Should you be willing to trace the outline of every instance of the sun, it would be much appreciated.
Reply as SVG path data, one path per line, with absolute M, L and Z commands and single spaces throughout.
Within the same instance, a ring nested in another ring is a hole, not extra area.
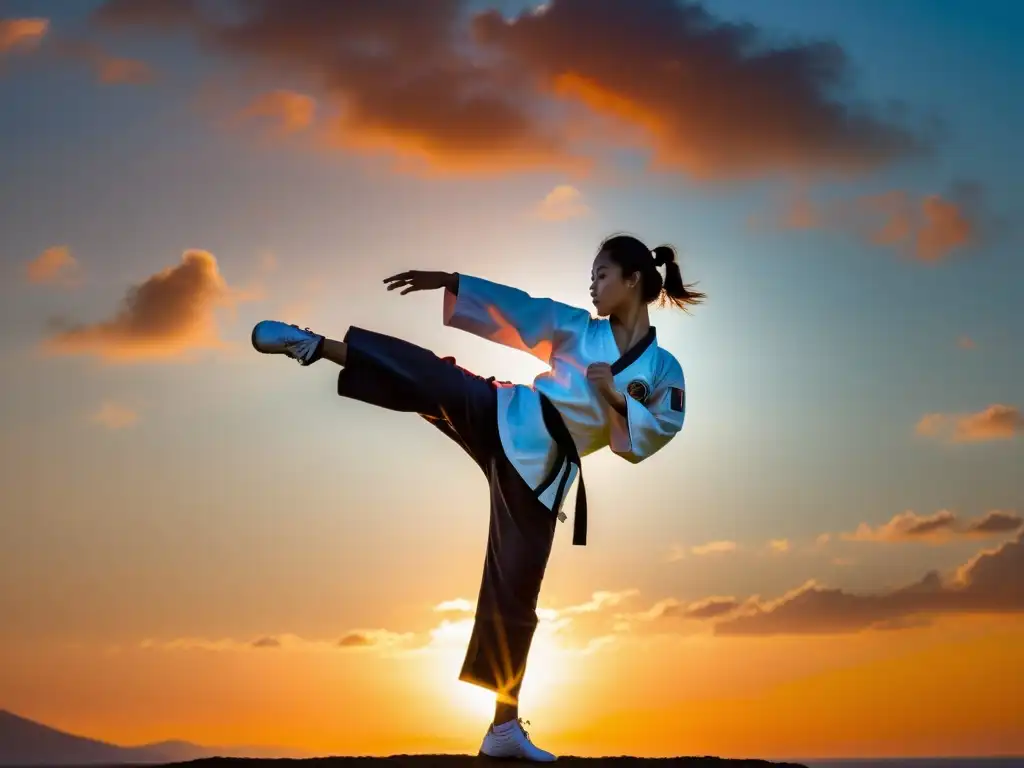
M 531 647 L 526 674 L 520 694 L 521 713 L 528 718 L 527 710 L 545 709 L 560 704 L 567 693 L 565 686 L 571 676 L 571 654 L 559 646 L 556 637 L 546 633 L 538 632 Z M 445 687 L 451 705 L 464 717 L 479 721 L 489 721 L 494 714 L 495 695 L 486 689 L 457 680 L 449 680 Z

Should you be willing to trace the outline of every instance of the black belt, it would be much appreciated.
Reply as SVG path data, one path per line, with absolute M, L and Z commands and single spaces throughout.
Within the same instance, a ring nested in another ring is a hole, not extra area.
M 553 403 L 543 393 L 539 393 L 544 424 L 558 449 L 552 468 L 544 481 L 535 491 L 537 497 L 543 494 L 561 473 L 562 475 L 552 508 L 558 510 L 570 476 L 571 467 L 574 463 L 579 470 L 579 486 L 574 517 L 573 545 L 585 546 L 587 530 L 587 507 L 585 487 L 583 479 L 581 457 L 569 431 L 561 415 Z M 559 518 L 564 521 L 564 513 L 559 512 Z M 563 463 L 566 463 L 564 474 L 561 472 Z

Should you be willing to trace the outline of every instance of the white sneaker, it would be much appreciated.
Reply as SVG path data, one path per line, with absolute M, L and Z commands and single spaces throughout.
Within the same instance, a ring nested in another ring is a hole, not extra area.
M 557 760 L 556 756 L 539 748 L 530 741 L 529 736 L 522 725 L 530 722 L 519 719 L 488 728 L 480 749 L 480 754 L 493 758 L 504 759 L 516 759 L 540 762 L 551 762 Z
M 256 324 L 251 335 L 252 346 L 258 351 L 265 354 L 282 354 L 298 361 L 303 365 L 307 366 L 317 361 L 321 355 L 324 337 L 297 326 L 271 320 L 265 320 Z

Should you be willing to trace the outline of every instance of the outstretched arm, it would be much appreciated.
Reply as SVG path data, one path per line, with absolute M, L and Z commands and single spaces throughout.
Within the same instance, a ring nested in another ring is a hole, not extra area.
M 390 283 L 388 290 L 404 286 L 402 293 L 445 287 L 443 318 L 445 324 L 532 355 L 548 364 L 559 345 L 583 329 L 590 320 L 589 312 L 545 298 L 536 298 L 521 290 L 471 276 L 439 272 L 413 272 L 399 274 L 385 280 Z

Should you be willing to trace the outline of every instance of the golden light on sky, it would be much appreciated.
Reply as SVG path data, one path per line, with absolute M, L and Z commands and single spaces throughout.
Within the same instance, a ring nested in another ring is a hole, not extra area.
M 591 264 L 601 239 L 619 230 L 678 247 L 682 274 L 709 298 L 690 315 L 653 307 L 650 321 L 686 373 L 687 413 L 682 433 L 664 450 L 635 466 L 606 450 L 584 458 L 590 516 L 587 548 L 571 546 L 570 522 L 557 528 L 520 710 L 540 746 L 564 754 L 710 755 L 763 757 L 1024 753 L 1024 664 L 1024 448 L 1021 177 L 1013 163 L 1024 127 L 1019 85 L 1024 4 L 873 4 L 708 0 L 683 11 L 665 2 L 553 2 L 312 4 L 265 0 L 228 25 L 201 4 L 108 0 L 68 3 L 17 0 L 0 8 L 0 436 L 0 708 L 75 734 L 131 745 L 177 738 L 210 745 L 272 745 L 312 753 L 475 752 L 495 708 L 491 695 L 460 681 L 487 537 L 487 482 L 462 451 L 420 419 L 337 397 L 337 368 L 256 355 L 249 335 L 256 321 L 275 318 L 339 338 L 353 325 L 406 338 L 485 376 L 527 383 L 546 368 L 540 360 L 443 326 L 440 294 L 385 292 L 383 278 L 411 268 L 463 272 L 588 309 Z

